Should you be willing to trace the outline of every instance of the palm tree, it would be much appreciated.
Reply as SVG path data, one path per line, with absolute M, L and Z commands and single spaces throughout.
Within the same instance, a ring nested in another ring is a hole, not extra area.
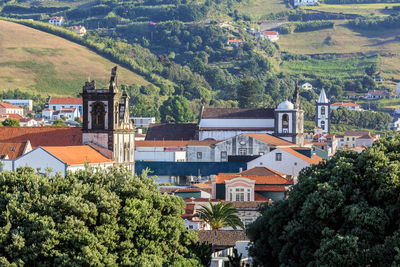
M 209 200 L 210 208 L 204 205 L 200 206 L 203 207 L 197 212 L 196 216 L 202 219 L 210 225 L 213 230 L 217 230 L 223 227 L 231 227 L 236 230 L 238 226 L 244 230 L 244 226 L 237 213 L 236 207 L 234 209 L 232 202 L 225 205 L 221 202 L 216 204 L 212 204 Z

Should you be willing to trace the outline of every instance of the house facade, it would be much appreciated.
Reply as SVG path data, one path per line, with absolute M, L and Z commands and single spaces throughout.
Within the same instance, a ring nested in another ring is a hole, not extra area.
M 48 102 L 45 109 L 42 111 L 42 115 L 43 115 L 43 111 L 45 111 L 45 115 L 43 116 L 49 117 L 51 117 L 48 112 L 51 110 L 54 112 L 55 111 L 69 111 L 66 109 L 73 109 L 77 110 L 73 112 L 75 117 L 79 117 L 82 116 L 83 108 L 83 102 L 82 98 L 78 97 L 57 98 L 55 98 L 51 97 Z
M 349 110 L 360 111 L 362 110 L 358 104 L 354 103 L 338 102 L 331 104 L 330 107 L 331 109 L 336 110 L 341 107 L 345 108 Z
M 145 127 L 147 128 L 151 125 L 149 124 L 154 124 L 156 121 L 155 117 L 133 117 L 131 118 L 134 122 L 134 125 L 137 127 Z
M 24 109 L 20 107 L 16 106 L 6 102 L 2 102 L 1 104 L 0 102 L 0 114 L 17 114 L 21 116 L 25 115 L 24 114 Z
M 303 154 L 298 152 L 292 148 L 278 148 L 274 150 L 247 163 L 247 170 L 256 167 L 266 167 L 275 170 L 284 174 L 297 177 L 302 169 L 310 166 L 314 164 L 318 164 L 322 159 L 314 154 L 309 157 Z
M 26 107 L 28 111 L 32 111 L 33 109 L 33 100 L 27 99 L 3 99 L 3 102 L 6 102 L 19 107 Z
M 65 19 L 63 17 L 53 16 L 55 17 L 51 17 L 48 22 L 53 25 L 60 26 L 65 22 Z
M 77 34 L 81 36 L 84 36 L 87 32 L 85 27 L 80 25 L 78 26 L 73 26 L 67 27 L 72 30 Z

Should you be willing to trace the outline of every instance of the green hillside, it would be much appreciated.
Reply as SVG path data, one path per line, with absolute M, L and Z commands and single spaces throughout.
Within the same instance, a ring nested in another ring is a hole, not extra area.
M 22 25 L 4 21 L 0 21 L 0 90 L 14 89 L 18 88 L 24 91 L 37 92 L 46 95 L 75 95 L 81 91 L 81 87 L 88 78 L 95 79 L 100 85 L 105 85 L 109 77 L 109 73 L 111 69 L 115 64 L 84 47 L 59 37 L 30 28 Z M 128 84 L 146 85 L 150 83 L 142 77 L 120 66 L 119 71 L 119 83 Z

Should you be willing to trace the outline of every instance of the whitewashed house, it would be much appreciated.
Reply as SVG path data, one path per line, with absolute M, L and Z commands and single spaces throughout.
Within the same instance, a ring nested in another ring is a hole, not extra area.
M 70 26 L 69 29 L 73 30 L 75 33 L 81 36 L 84 36 L 87 32 L 85 27 L 80 25 L 78 26 Z
M 304 155 L 298 152 L 292 148 L 278 148 L 274 150 L 247 163 L 247 168 L 250 169 L 256 167 L 263 166 L 280 172 L 285 174 L 297 177 L 299 173 L 303 168 L 308 167 L 314 164 L 318 164 L 322 159 L 314 154 L 311 158 Z
M 55 98 L 51 97 L 48 102 L 45 109 L 43 110 L 47 110 L 47 108 L 48 108 L 54 111 L 60 111 L 63 109 L 68 108 L 72 108 L 76 109 L 76 114 L 75 111 L 73 116 L 78 117 L 82 116 L 83 112 L 82 111 L 83 105 L 82 98 L 78 97 L 77 97 Z M 66 111 L 68 110 L 63 110 Z
M 156 118 L 154 117 L 132 117 L 131 120 L 133 120 L 136 127 L 145 127 L 147 128 L 151 125 L 149 124 L 154 124 L 156 122 Z
M 60 26 L 65 22 L 65 19 L 63 17 L 53 16 L 55 17 L 51 17 L 48 22 L 53 25 Z
M 275 42 L 279 40 L 279 33 L 275 31 L 264 31 L 263 34 L 265 37 L 265 39 L 271 42 Z
M 11 104 L 9 103 L 3 102 L 1 103 L 0 104 L 0 114 L 19 114 L 17 115 L 23 116 L 24 114 L 24 109 L 20 107 Z
M 28 152 L 13 160 L 12 165 L 8 164 L 11 169 L 4 168 L 4 170 L 14 171 L 18 168 L 27 166 L 32 168 L 43 174 L 47 171 L 52 175 L 59 173 L 63 176 L 65 176 L 67 171 L 76 171 L 85 169 L 86 164 L 91 167 L 102 168 L 112 167 L 114 165 L 114 161 L 104 156 L 88 145 L 81 145 L 79 146 L 48 146 L 38 147 Z
M 32 111 L 33 109 L 33 100 L 27 99 L 3 99 L 3 102 L 6 102 L 16 106 L 23 107 L 25 107 L 29 110 L 27 111 Z
M 142 141 L 135 141 L 135 161 L 152 161 L 175 162 L 186 162 L 186 148 L 188 141 L 171 141 L 149 140 Z
M 294 6 L 296 7 L 302 5 L 310 6 L 315 5 L 318 3 L 318 0 L 294 0 Z

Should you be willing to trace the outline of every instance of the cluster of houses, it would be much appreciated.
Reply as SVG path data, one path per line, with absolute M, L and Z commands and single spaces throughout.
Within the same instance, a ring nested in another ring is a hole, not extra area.
M 48 22 L 49 23 L 56 26 L 62 26 L 65 22 L 65 21 L 64 17 L 60 16 L 54 16 L 50 18 Z M 85 27 L 81 25 L 76 25 L 78 26 L 71 26 L 67 28 L 73 31 L 77 34 L 81 36 L 84 36 L 87 32 Z
M 259 216 L 258 207 L 261 203 L 271 203 L 284 199 L 289 188 L 297 183 L 299 174 L 303 168 L 318 164 L 331 156 L 341 147 L 348 147 L 358 151 L 372 144 L 379 136 L 364 132 L 346 132 L 343 137 L 330 134 L 330 123 L 329 112 L 331 105 L 323 89 L 316 104 L 316 127 L 312 133 L 304 131 L 304 112 L 301 108 L 299 90 L 297 86 L 292 100 L 283 101 L 275 108 L 214 108 L 202 107 L 198 123 L 175 124 L 155 123 L 154 118 L 129 118 L 129 96 L 118 88 L 116 66 L 112 71 L 108 88 L 97 88 L 94 80 L 84 84 L 80 98 L 50 98 L 41 115 L 53 120 L 62 115 L 71 120 L 78 117 L 82 119 L 82 127 L 0 127 L 0 170 L 15 171 L 18 167 L 29 166 L 43 175 L 59 173 L 64 176 L 69 171 L 74 172 L 88 167 L 105 168 L 112 166 L 124 166 L 133 172 L 140 174 L 145 170 L 150 170 L 150 174 L 158 177 L 160 191 L 181 197 L 185 203 L 185 211 L 182 216 L 188 229 L 196 230 L 201 241 L 207 241 L 213 244 L 215 250 L 214 261 L 223 260 L 233 245 L 244 250 L 249 241 L 243 231 L 225 228 L 220 232 L 210 231 L 210 226 L 195 215 L 202 206 L 217 202 L 232 203 L 245 226 L 253 222 Z M 149 129 L 145 135 L 137 134 L 134 122 Z M 17 109 L 9 114 L 19 114 Z

